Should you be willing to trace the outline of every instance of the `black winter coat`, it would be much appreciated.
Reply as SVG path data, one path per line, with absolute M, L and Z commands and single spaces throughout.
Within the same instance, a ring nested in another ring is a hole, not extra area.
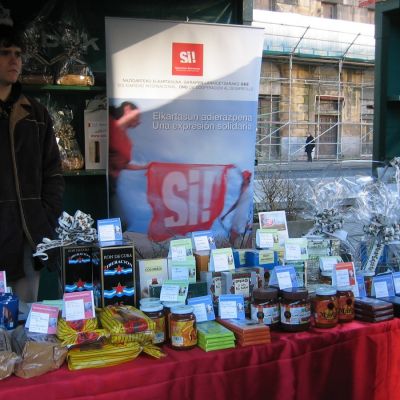
M 0 121 L 0 241 L 0 269 L 4 269 L 8 280 L 13 281 L 24 276 L 23 267 L 23 249 L 24 241 L 28 240 L 33 252 L 44 237 L 54 238 L 58 219 L 62 210 L 62 200 L 64 189 L 64 183 L 59 152 L 52 126 L 52 122 L 46 109 L 35 100 L 20 94 L 18 98 L 13 105 L 8 119 Z M 35 263 L 35 268 L 41 268 L 40 263 Z

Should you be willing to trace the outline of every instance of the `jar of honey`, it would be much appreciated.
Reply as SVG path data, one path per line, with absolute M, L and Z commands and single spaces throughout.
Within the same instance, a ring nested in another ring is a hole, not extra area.
M 187 305 L 179 305 L 171 308 L 171 312 L 169 321 L 170 325 L 170 335 L 171 345 L 173 349 L 180 350 L 188 350 L 194 348 L 197 344 L 197 338 L 196 319 L 194 313 L 194 307 Z
M 151 302 L 143 304 L 139 309 L 155 322 L 155 334 L 153 339 L 153 343 L 161 345 L 165 343 L 166 337 L 166 327 L 164 309 L 163 305 L 160 303 L 156 304 Z
M 313 301 L 313 305 L 315 326 L 318 328 L 331 328 L 336 326 L 338 322 L 338 300 L 336 294 L 336 289 L 331 287 L 320 287 L 316 289 L 315 296 Z
M 337 287 L 338 309 L 338 318 L 339 322 L 349 322 L 353 320 L 355 316 L 354 295 L 351 286 L 343 286 Z
M 170 311 L 172 307 L 178 306 L 183 304 L 182 302 L 170 301 L 165 301 L 162 303 L 164 307 L 164 311 L 166 322 L 166 341 L 169 342 L 170 340 L 170 335 L 169 331 L 170 323 L 170 317 L 171 311 Z
M 280 314 L 281 326 L 283 330 L 290 332 L 297 332 L 309 329 L 311 322 L 311 306 L 308 294 L 308 290 L 303 287 L 298 288 L 289 288 L 281 290 Z

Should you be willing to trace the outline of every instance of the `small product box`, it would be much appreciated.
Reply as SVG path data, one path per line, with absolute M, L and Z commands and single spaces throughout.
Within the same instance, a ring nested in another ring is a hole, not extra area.
M 245 251 L 246 266 L 260 266 L 271 269 L 278 264 L 278 252 L 271 249 L 253 249 Z
M 80 244 L 75 244 L 62 247 L 62 272 L 64 292 L 68 293 L 73 292 L 90 290 L 94 290 L 94 286 L 99 282 L 96 282 L 99 276 L 94 272 L 92 260 L 93 246 L 86 244 L 78 245 Z
M 139 275 L 135 280 L 139 283 L 138 292 L 139 297 L 142 298 L 149 297 L 149 289 L 150 285 L 162 285 L 163 282 L 168 279 L 168 266 L 166 258 L 159 258 L 157 259 L 144 259 L 138 260 L 138 267 L 137 271 Z
M 246 260 L 246 251 L 249 251 L 246 249 L 233 249 L 233 254 L 235 266 L 235 268 L 245 267 L 249 265 L 247 263 Z
M 253 272 L 256 274 L 257 280 L 257 284 L 253 287 L 256 288 L 262 288 L 266 287 L 265 278 L 265 268 L 260 266 L 256 266 L 252 267 L 246 267 L 236 268 L 235 271 L 238 272 Z
M 112 241 L 110 242 L 103 242 L 95 246 L 93 252 L 93 260 L 96 266 L 100 276 L 100 284 L 98 288 L 101 308 L 110 305 L 127 305 L 136 306 L 135 276 L 134 271 L 135 262 L 134 243 L 126 241 Z
M 85 145 L 85 169 L 107 169 L 108 145 L 108 135 L 107 112 L 104 106 L 104 102 L 98 99 L 94 99 L 89 101 L 84 112 L 84 123 Z

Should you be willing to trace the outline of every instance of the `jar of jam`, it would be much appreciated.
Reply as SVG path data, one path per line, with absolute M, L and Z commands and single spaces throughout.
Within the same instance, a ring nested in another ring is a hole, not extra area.
M 338 300 L 336 294 L 336 289 L 332 287 L 320 287 L 316 289 L 315 296 L 313 300 L 313 306 L 315 326 L 318 328 L 331 328 L 336 326 L 338 322 Z
M 171 308 L 170 321 L 170 334 L 171 344 L 172 348 L 179 350 L 187 350 L 191 349 L 197 345 L 197 338 L 196 321 L 194 313 L 194 307 L 187 305 L 179 305 Z
M 166 341 L 169 342 L 170 340 L 169 328 L 170 324 L 170 311 L 172 307 L 181 305 L 183 304 L 182 302 L 170 301 L 165 301 L 162 303 L 164 307 L 164 312 L 166 320 Z
M 282 329 L 289 332 L 294 332 L 305 331 L 310 327 L 311 321 L 311 307 L 307 289 L 303 287 L 298 288 L 289 288 L 281 290 L 281 301 L 280 305 L 281 325 Z
M 375 276 L 375 272 L 371 271 L 363 271 L 362 274 L 363 274 L 366 296 L 371 296 L 372 289 L 372 285 L 373 277 Z
M 332 285 L 332 272 L 330 271 L 320 271 L 320 282 L 323 284 Z
M 144 313 L 155 322 L 155 335 L 153 339 L 153 344 L 164 344 L 166 339 L 166 327 L 164 309 L 163 305 L 160 303 L 149 302 L 144 304 L 145 305 L 140 306 L 140 310 Z
M 270 287 L 272 288 L 259 288 L 253 290 L 253 301 L 251 305 L 251 319 L 267 325 L 272 329 L 278 327 L 280 319 L 278 295 L 278 289 Z
M 353 320 L 355 316 L 354 295 L 351 286 L 343 286 L 337 287 L 338 309 L 338 318 L 339 322 L 349 322 Z

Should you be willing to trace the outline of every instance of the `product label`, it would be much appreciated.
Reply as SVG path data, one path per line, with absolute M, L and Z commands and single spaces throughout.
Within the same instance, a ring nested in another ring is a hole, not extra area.
M 264 324 L 271 325 L 279 322 L 279 304 L 271 305 L 257 305 L 251 304 L 251 319 L 257 321 L 263 320 L 262 321 Z
M 233 290 L 233 292 L 231 289 L 231 293 L 237 294 L 241 294 L 246 298 L 250 296 L 249 289 L 250 291 L 250 285 L 249 278 L 237 278 L 239 279 L 234 279 L 232 284 Z
M 195 325 L 195 320 L 183 321 L 174 321 L 171 317 L 170 322 L 170 326 L 171 344 L 176 347 L 189 347 L 197 344 L 197 333 Z
M 162 317 L 156 318 L 153 319 L 156 325 L 155 328 L 155 335 L 153 339 L 153 343 L 155 344 L 162 343 L 165 341 L 165 318 L 163 315 Z
M 337 310 L 337 303 L 336 303 L 330 299 L 320 300 L 315 301 L 314 305 L 315 309 L 314 312 L 315 322 L 322 325 L 327 324 L 332 324 L 333 322 L 337 322 L 338 315 Z
M 354 319 L 355 310 L 354 309 L 354 299 L 351 297 L 343 296 L 339 296 L 338 301 L 338 316 L 340 321 L 343 321 L 350 320 Z
M 290 304 L 288 305 L 281 305 L 281 323 L 284 324 L 297 325 L 306 324 L 310 322 L 311 313 L 309 304 L 300 305 L 294 304 Z

